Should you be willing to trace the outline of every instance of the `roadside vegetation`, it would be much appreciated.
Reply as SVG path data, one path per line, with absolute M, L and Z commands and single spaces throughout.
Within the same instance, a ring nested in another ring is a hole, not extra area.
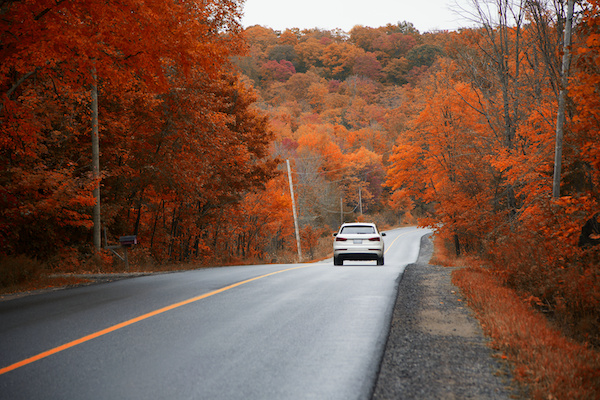
M 68 273 L 124 272 L 124 263 L 106 246 L 117 246 L 120 236 L 135 235 L 139 243 L 129 251 L 130 271 L 156 271 L 252 263 L 285 263 L 298 261 L 286 160 L 290 161 L 304 259 L 321 259 L 330 253 L 331 234 L 342 221 L 370 220 L 382 227 L 416 224 L 435 228 L 436 248 L 472 267 L 454 274 L 498 347 L 516 365 L 516 377 L 532 385 L 533 398 L 597 398 L 600 305 L 600 4 L 598 0 L 575 1 L 570 67 L 562 73 L 568 2 L 532 1 L 499 1 L 491 14 L 481 1 L 473 1 L 472 15 L 481 27 L 450 32 L 420 32 L 409 22 L 341 31 L 287 29 L 283 32 L 260 26 L 240 27 L 241 8 L 236 0 L 211 0 L 200 5 L 155 0 L 109 7 L 101 1 L 38 1 L 0 3 L 0 138 L 0 286 L 4 292 L 81 281 Z M 566 93 L 559 193 L 553 187 L 557 122 L 561 93 Z M 490 308 L 495 301 L 523 322 L 500 322 L 503 310 Z M 96 172 L 92 141 L 98 128 L 100 169 Z M 555 361 L 538 355 L 540 346 L 557 354 Z M 99 189 L 100 223 L 94 218 Z M 508 328 L 521 326 L 529 330 L 517 334 Z M 554 374 L 561 368 L 576 375 Z
M 597 399 L 600 392 L 600 352 L 586 341 L 579 341 L 569 338 L 564 329 L 565 325 L 546 315 L 539 307 L 539 299 L 530 297 L 524 299 L 523 294 L 509 288 L 488 270 L 480 267 L 468 267 L 453 271 L 453 281 L 467 298 L 469 306 L 474 310 L 486 335 L 492 338 L 491 346 L 502 354 L 502 358 L 511 362 L 513 378 L 526 389 L 523 390 L 533 399 Z
M 497 351 L 501 358 L 511 364 L 513 377 L 530 399 L 597 399 L 600 392 L 600 353 L 597 346 L 590 345 L 589 338 L 574 339 L 573 334 L 577 330 L 564 320 L 558 320 L 556 315 L 537 298 L 524 292 L 510 288 L 497 274 L 470 257 L 458 257 L 443 244 L 439 239 L 435 239 L 435 253 L 430 263 L 456 268 L 452 273 L 452 281 L 458 287 L 479 320 L 485 334 L 491 338 L 490 346 Z

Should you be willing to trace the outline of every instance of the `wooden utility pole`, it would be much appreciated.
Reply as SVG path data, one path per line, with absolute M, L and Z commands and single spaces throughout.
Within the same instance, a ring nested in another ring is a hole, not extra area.
M 91 91 L 92 103 L 91 101 L 92 135 L 92 177 L 96 183 L 93 191 L 93 195 L 95 199 L 95 203 L 93 211 L 93 242 L 94 246 L 97 250 L 101 250 L 101 221 L 100 198 L 100 175 L 99 152 L 99 139 L 98 116 L 98 93 L 96 69 L 94 65 L 92 71 L 93 79 Z
M 343 225 L 344 221 L 344 216 L 343 201 L 343 197 L 340 197 L 340 225 Z
M 299 227 L 296 209 L 295 202 L 295 198 L 293 189 L 293 185 L 290 165 L 289 160 L 290 159 L 286 159 L 287 169 L 291 196 L 294 221 L 298 255 L 299 262 L 302 262 L 302 257 L 301 244 L 299 232 Z
M 362 200 L 362 187 L 359 187 L 359 202 L 360 214 L 363 215 Z
M 554 163 L 554 171 L 552 197 L 556 199 L 560 197 L 560 189 L 562 162 L 562 156 L 565 116 L 565 112 L 567 95 L 568 77 L 571 59 L 571 38 L 572 22 L 574 10 L 574 0 L 568 0 L 567 7 L 567 19 L 565 24 L 563 48 L 562 66 L 561 83 L 558 102 L 558 106 L 556 130 L 555 156 Z

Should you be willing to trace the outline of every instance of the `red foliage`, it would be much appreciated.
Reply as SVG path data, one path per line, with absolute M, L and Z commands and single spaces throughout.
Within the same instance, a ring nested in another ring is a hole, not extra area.
M 273 60 L 268 60 L 262 67 L 263 79 L 268 80 L 275 80 L 281 82 L 287 81 L 290 77 L 296 73 L 295 67 L 293 65 L 290 61 L 284 60 L 277 61 Z
M 545 317 L 535 312 L 512 290 L 505 287 L 487 271 L 474 268 L 465 268 L 453 272 L 453 281 L 468 299 L 470 305 L 476 312 L 486 333 L 493 338 L 492 347 L 499 351 L 514 364 L 514 378 L 528 386 L 531 398 L 536 399 L 592 399 L 600 397 L 600 355 L 597 350 L 565 338 L 561 332 L 551 326 Z M 540 302 L 535 298 L 530 296 L 529 301 Z
M 268 160 L 268 149 L 272 136 L 263 117 L 251 105 L 255 100 L 251 91 L 231 72 L 230 57 L 241 52 L 238 2 L 228 0 L 210 0 L 201 4 L 180 2 L 147 1 L 142 3 L 85 1 L 12 2 L 2 5 L 0 64 L 0 181 L 2 210 L 0 214 L 0 254 L 25 254 L 49 261 L 67 248 L 86 253 L 90 251 L 91 208 L 95 202 L 90 190 L 97 184 L 90 175 L 90 86 L 94 70 L 98 77 L 100 126 L 102 223 L 110 241 L 123 234 L 137 234 L 143 247 L 150 248 L 159 260 L 182 260 L 206 254 L 203 229 L 224 205 L 239 202 L 242 194 L 261 186 L 272 177 L 276 162 Z
M 536 20 L 527 25 L 512 27 L 500 25 L 491 30 L 475 30 L 456 37 L 454 60 L 440 60 L 413 90 L 419 108 L 417 116 L 409 121 L 393 152 L 387 181 L 394 191 L 391 199 L 395 207 L 419 207 L 426 215 L 420 222 L 436 228 L 438 235 L 452 244 L 457 254 L 467 253 L 485 263 L 511 288 L 539 299 L 563 324 L 568 335 L 599 344 L 596 332 L 600 331 L 600 266 L 597 249 L 580 250 L 577 245 L 581 228 L 600 206 L 600 168 L 598 146 L 599 122 L 597 90 L 600 84 L 598 66 L 598 2 L 587 4 L 577 43 L 581 43 L 570 89 L 574 106 L 565 141 L 568 145 L 563 158 L 562 199 L 551 199 L 557 98 L 551 80 L 540 79 L 539 71 L 551 67 L 546 63 L 534 62 L 530 52 L 544 52 Z M 521 47 L 524 37 L 540 47 Z M 560 65 L 558 53 L 546 54 L 555 64 Z

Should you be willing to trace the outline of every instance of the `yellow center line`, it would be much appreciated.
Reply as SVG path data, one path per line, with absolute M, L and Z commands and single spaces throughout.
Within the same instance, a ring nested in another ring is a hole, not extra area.
M 215 290 L 211 292 L 188 299 L 156 310 L 112 326 L 46 351 L 8 366 L 0 369 L 0 375 L 1 375 L 52 355 L 99 337 L 144 320 L 177 308 L 212 296 L 253 281 L 281 273 L 301 268 L 305 268 L 311 265 L 306 265 L 295 267 L 277 271 L 249 279 Z
M 400 237 L 408 234 L 414 232 L 414 230 L 410 230 L 412 231 L 405 232 L 398 235 L 392 242 L 389 246 L 386 246 L 386 251 L 385 249 L 384 255 L 386 254 L 393 245 Z

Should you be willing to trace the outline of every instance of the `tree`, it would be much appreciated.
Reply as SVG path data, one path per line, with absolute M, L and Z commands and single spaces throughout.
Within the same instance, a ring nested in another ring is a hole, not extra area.
M 268 80 L 275 80 L 281 82 L 285 82 L 292 76 L 296 73 L 295 69 L 293 65 L 290 61 L 284 60 L 279 61 L 271 60 L 262 65 L 262 73 L 263 79 Z
M 554 198 L 560 198 L 560 193 L 561 171 L 565 117 L 565 113 L 568 79 L 568 75 L 571 59 L 571 31 L 573 16 L 574 0 L 569 0 L 568 5 L 567 18 L 564 35 L 563 53 L 561 79 L 561 86 L 559 97 L 557 116 L 556 137 L 554 169 L 553 190 L 552 194 Z
M 414 35 L 411 35 L 399 33 L 393 33 L 389 34 L 381 35 L 373 41 L 373 47 L 374 51 L 379 51 L 385 53 L 390 60 L 402 57 L 406 57 L 407 53 L 417 45 L 417 41 Z
M 583 11 L 583 17 L 580 30 L 582 45 L 573 53 L 577 55 L 575 64 L 576 70 L 569 87 L 569 93 L 577 107 L 573 122 L 573 136 L 569 139 L 573 142 L 566 149 L 574 148 L 567 153 L 566 166 L 580 163 L 579 173 L 575 175 L 575 181 L 580 183 L 578 193 L 573 193 L 572 188 L 566 195 L 580 194 L 586 205 L 586 216 L 593 214 L 600 202 L 600 149 L 597 145 L 600 125 L 600 100 L 597 95 L 600 85 L 600 68 L 598 67 L 600 59 L 600 19 L 599 15 L 600 3 L 596 0 L 588 2 Z
M 308 90 L 313 84 L 317 84 L 321 82 L 321 78 L 313 72 L 309 72 L 307 73 L 299 73 L 295 74 L 286 82 L 285 87 L 291 94 L 295 99 L 300 101 L 307 99 Z
M 218 246 L 214 250 L 216 254 L 225 254 L 231 256 L 236 260 L 247 262 L 249 258 L 256 258 L 270 262 L 277 259 L 279 253 L 284 250 L 294 241 L 293 234 L 293 221 L 291 215 L 291 200 L 286 185 L 287 181 L 285 175 L 281 174 L 267 183 L 264 189 L 259 189 L 245 194 L 242 201 L 237 205 L 225 208 L 224 216 L 219 219 L 219 230 L 215 230 L 214 243 Z
M 327 76 L 331 78 L 343 80 L 350 76 L 355 63 L 356 58 L 360 55 L 364 53 L 355 47 L 347 43 L 337 43 L 335 42 L 328 45 L 321 54 L 320 59 L 321 63 L 327 70 Z
M 297 63 L 298 57 L 294 48 L 294 46 L 290 45 L 277 45 L 269 48 L 268 53 L 268 58 L 271 60 L 280 61 L 285 60 L 291 62 L 292 64 Z
M 405 76 L 410 69 L 410 65 L 408 61 L 404 58 L 392 59 L 382 71 L 385 77 L 385 81 L 393 84 L 400 85 L 407 83 Z
M 380 35 L 380 31 L 376 29 L 359 25 L 352 27 L 350 33 L 350 42 L 357 46 L 361 48 L 366 52 L 370 52 L 374 51 L 373 43 Z
M 415 205 L 423 203 L 433 210 L 431 217 L 440 223 L 438 230 L 443 237 L 450 238 L 456 235 L 462 245 L 472 249 L 478 248 L 490 232 L 482 229 L 482 225 L 496 228 L 504 213 L 493 200 L 494 194 L 499 190 L 496 172 L 486 155 L 491 153 L 495 145 L 494 137 L 485 129 L 484 121 L 476 110 L 464 106 L 464 102 L 476 101 L 478 94 L 468 86 L 453 79 L 454 64 L 447 62 L 442 70 L 433 76 L 427 88 L 427 101 L 410 128 L 399 141 L 390 160 L 392 164 L 388 172 L 387 184 L 396 193 L 392 198 L 393 204 Z M 408 195 L 409 199 L 403 200 Z
M 406 55 L 406 59 L 410 62 L 411 67 L 431 66 L 436 59 L 442 55 L 443 55 L 443 51 L 439 47 L 427 44 L 422 44 L 424 45 L 416 46 L 411 48 Z
M 266 160 L 271 136 L 264 119 L 250 105 L 256 99 L 230 71 L 229 57 L 241 51 L 238 2 L 225 0 L 213 0 L 201 4 L 150 1 L 144 3 L 107 5 L 96 1 L 65 1 L 14 2 L 3 6 L 0 78 L 2 131 L 0 180 L 6 197 L 0 223 L 3 253 L 25 253 L 48 260 L 66 246 L 86 252 L 85 238 L 89 236 L 92 186 L 98 182 L 89 175 L 90 155 L 89 89 L 95 67 L 98 79 L 99 130 L 103 187 L 103 222 L 111 235 L 135 232 L 144 236 L 143 246 L 164 245 L 167 257 L 179 259 L 190 256 L 192 248 L 201 249 L 202 225 L 216 207 L 226 202 L 239 201 L 240 193 L 259 187 L 272 177 L 276 163 Z
M 300 32 L 296 29 L 286 29 L 279 37 L 279 41 L 278 39 L 279 44 L 284 45 L 289 45 L 294 46 L 298 44 L 298 39 L 300 35 Z
M 244 35 L 247 41 L 260 48 L 263 53 L 266 52 L 269 47 L 276 45 L 278 39 L 276 33 L 272 29 L 260 26 L 261 25 L 256 25 L 246 29 L 244 32 Z
M 354 74 L 372 79 L 377 81 L 381 76 L 381 64 L 373 53 L 366 53 L 356 57 L 353 69 Z
M 382 156 L 361 146 L 360 148 L 353 152 L 345 155 L 344 160 L 346 167 L 342 181 L 342 191 L 347 203 L 352 203 L 356 206 L 361 199 L 362 203 L 362 208 L 364 212 L 370 208 L 374 208 L 380 201 L 385 173 L 382 163 Z
M 316 38 L 311 36 L 302 40 L 295 46 L 295 50 L 299 58 L 298 72 L 305 72 L 309 71 L 311 66 L 316 67 L 322 67 L 322 53 L 324 50 L 324 45 Z

